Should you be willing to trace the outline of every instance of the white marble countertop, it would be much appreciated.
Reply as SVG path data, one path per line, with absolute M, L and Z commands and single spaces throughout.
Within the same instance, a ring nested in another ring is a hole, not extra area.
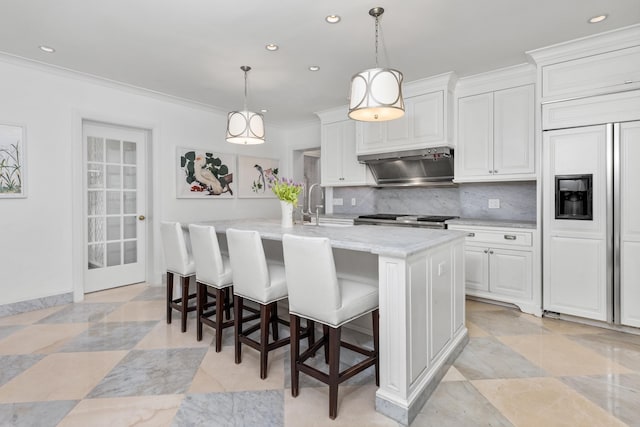
M 337 248 L 371 253 L 379 255 L 404 258 L 421 251 L 458 239 L 464 238 L 465 232 L 450 230 L 439 230 L 412 228 L 358 225 L 359 226 L 329 225 L 295 225 L 291 228 L 281 228 L 280 220 L 266 219 L 241 219 L 239 220 L 223 220 L 197 223 L 203 225 L 213 225 L 217 232 L 224 232 L 227 228 L 232 228 L 258 231 L 263 239 L 280 240 L 284 234 L 291 234 L 314 237 L 326 237 L 330 239 L 332 247 Z
M 535 229 L 536 225 L 535 221 L 504 220 L 498 219 L 485 219 L 463 218 L 447 220 L 445 224 L 452 225 L 484 226 L 493 227 L 516 228 L 531 229 Z

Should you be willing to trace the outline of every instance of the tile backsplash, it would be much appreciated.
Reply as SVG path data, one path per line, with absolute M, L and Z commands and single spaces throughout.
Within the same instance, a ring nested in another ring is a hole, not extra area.
M 345 203 L 341 206 L 334 206 L 334 213 L 407 213 L 431 215 L 454 215 L 466 218 L 536 221 L 536 183 L 532 181 L 520 182 L 461 184 L 457 187 L 445 188 L 429 188 L 425 187 L 403 188 L 345 187 L 334 187 L 333 198 L 342 198 Z M 488 209 L 488 199 L 499 199 L 500 208 Z M 351 199 L 356 199 L 356 206 L 351 206 Z

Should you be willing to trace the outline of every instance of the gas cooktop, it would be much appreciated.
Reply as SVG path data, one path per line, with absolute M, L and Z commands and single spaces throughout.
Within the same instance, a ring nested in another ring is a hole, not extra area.
M 381 213 L 381 214 L 362 215 L 355 219 L 354 223 L 357 224 L 382 225 L 403 226 L 408 226 L 430 228 L 447 228 L 445 221 L 452 219 L 458 218 L 458 216 L 430 215 L 400 214 Z

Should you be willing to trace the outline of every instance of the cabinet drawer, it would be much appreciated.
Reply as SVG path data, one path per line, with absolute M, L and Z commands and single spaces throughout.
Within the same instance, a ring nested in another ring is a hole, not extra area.
M 471 243 L 479 243 L 496 244 L 514 246 L 532 246 L 532 233 L 528 232 L 495 231 L 479 230 L 465 230 L 467 234 L 466 242 Z
M 579 96 L 584 96 L 618 91 L 635 87 L 640 83 L 640 46 L 628 48 L 546 66 L 542 70 L 542 93 L 543 101 Z

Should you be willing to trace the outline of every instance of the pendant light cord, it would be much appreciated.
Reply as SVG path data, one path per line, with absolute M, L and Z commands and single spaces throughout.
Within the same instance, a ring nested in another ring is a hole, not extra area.
M 247 77 L 248 71 L 245 70 L 244 73 L 245 74 L 244 79 L 244 110 L 247 111 L 248 111 L 247 106 Z
M 376 64 L 376 68 L 379 68 L 378 61 L 378 43 L 379 23 L 379 18 L 377 15 L 375 18 L 375 54 Z

